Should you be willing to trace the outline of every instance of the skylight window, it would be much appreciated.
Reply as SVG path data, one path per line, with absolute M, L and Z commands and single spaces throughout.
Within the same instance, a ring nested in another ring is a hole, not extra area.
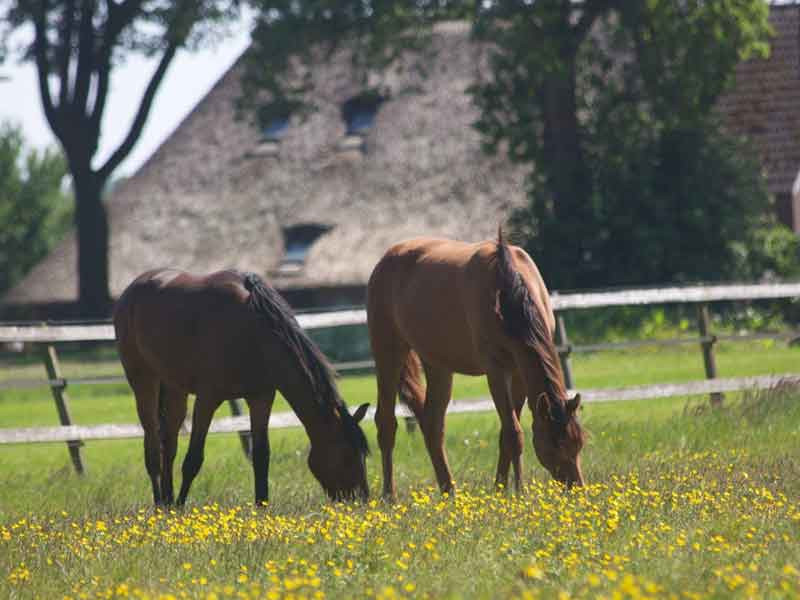
M 374 123 L 380 105 L 385 101 L 384 97 L 374 92 L 366 92 L 348 100 L 343 104 L 341 112 L 347 128 L 346 136 L 363 136 L 370 130 Z
M 313 223 L 296 225 L 283 229 L 284 241 L 284 254 L 278 269 L 278 273 L 285 274 L 299 273 L 304 265 L 311 248 L 318 238 L 331 229 L 331 226 Z
M 262 140 L 268 142 L 279 142 L 285 135 L 289 127 L 289 115 L 284 115 L 271 119 L 262 129 Z
M 256 146 L 250 154 L 259 157 L 278 156 L 280 143 L 289 131 L 291 115 L 293 111 L 291 104 L 285 101 L 275 101 L 259 107 L 257 115 L 257 124 L 260 130 L 261 137 Z

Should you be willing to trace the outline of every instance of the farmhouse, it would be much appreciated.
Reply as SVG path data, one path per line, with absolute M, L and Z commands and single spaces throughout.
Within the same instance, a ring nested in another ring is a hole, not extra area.
M 482 63 L 483 49 L 471 41 L 466 24 L 439 26 L 433 38 L 434 56 L 423 79 L 412 70 L 388 73 L 381 82 L 393 92 L 385 102 L 370 100 L 345 59 L 327 62 L 315 71 L 315 112 L 303 120 L 292 118 L 257 124 L 237 117 L 233 103 L 239 94 L 241 64 L 234 65 L 135 175 L 117 186 L 107 201 L 110 229 L 110 287 L 115 298 L 138 273 L 157 266 L 173 266 L 200 273 L 228 267 L 256 272 L 272 282 L 296 308 L 361 304 L 371 268 L 389 245 L 402 239 L 422 235 L 447 236 L 469 240 L 489 239 L 512 209 L 525 203 L 524 171 L 502 158 L 483 155 L 478 134 L 471 126 L 478 114 L 465 91 Z M 719 109 L 731 130 L 750 137 L 759 153 L 782 220 L 800 232 L 800 200 L 791 200 L 791 187 L 800 165 L 800 118 L 795 113 L 800 101 L 799 9 L 795 4 L 774 4 L 770 18 L 776 33 L 770 58 L 740 64 L 735 89 L 720 101 Z M 2 316 L 62 317 L 72 315 L 77 295 L 75 239 L 70 235 L 3 299 Z
M 737 66 L 735 87 L 720 99 L 718 107 L 729 131 L 748 138 L 760 158 L 767 180 L 768 189 L 775 199 L 779 218 L 796 233 L 800 233 L 800 196 L 792 198 L 792 189 L 800 167 L 800 72 L 800 5 L 797 1 L 772 2 L 769 20 L 774 31 L 769 58 L 744 61 Z

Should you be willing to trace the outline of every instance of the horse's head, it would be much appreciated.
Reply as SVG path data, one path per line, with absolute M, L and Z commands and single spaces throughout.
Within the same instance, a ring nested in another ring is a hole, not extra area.
M 366 499 L 369 495 L 366 473 L 366 457 L 368 450 L 366 437 L 359 424 L 366 413 L 369 404 L 362 404 L 352 416 L 343 403 L 337 410 L 336 423 L 324 438 L 313 441 L 308 458 L 308 465 L 312 473 L 332 500 Z
M 585 442 L 585 435 L 575 414 L 580 404 L 580 395 L 576 394 L 574 398 L 562 402 L 551 400 L 547 393 L 541 393 L 532 407 L 534 416 L 533 429 L 533 441 L 536 454 L 541 463 L 555 479 L 569 486 L 584 484 L 580 463 L 579 454 Z

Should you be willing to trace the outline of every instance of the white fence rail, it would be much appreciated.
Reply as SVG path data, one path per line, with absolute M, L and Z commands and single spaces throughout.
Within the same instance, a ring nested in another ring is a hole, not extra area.
M 580 390 L 582 401 L 595 402 L 654 399 L 677 396 L 716 393 L 769 388 L 785 383 L 800 384 L 800 374 L 784 374 L 751 377 L 716 379 L 677 384 L 668 384 L 587 390 Z M 42 442 L 67 442 L 75 440 L 110 439 L 127 439 L 143 437 L 143 430 L 139 424 L 102 424 L 89 426 L 78 425 L 8 429 L 0 429 L 0 444 L 8 444 Z M 250 429 L 249 416 L 216 418 L 209 429 L 210 433 L 248 433 Z M 494 411 L 494 404 L 490 397 L 452 401 L 448 409 L 450 414 Z M 301 426 L 299 419 L 291 411 L 271 415 L 269 429 L 277 429 Z M 412 417 L 405 406 L 397 405 L 397 416 Z M 181 430 L 182 435 L 190 433 L 191 424 L 188 419 Z M 374 417 L 374 407 L 367 411 L 367 418 Z
M 616 306 L 679 303 L 705 303 L 719 301 L 736 301 L 800 297 L 800 283 L 775 283 L 771 284 L 745 284 L 694 286 L 680 286 L 646 289 L 631 289 L 594 292 L 561 294 L 555 291 L 551 297 L 554 310 L 558 311 Z M 29 324 L 0 324 L 0 342 L 41 342 L 100 341 L 113 341 L 115 337 L 113 327 L 109 322 L 86 324 L 49 323 Z M 300 314 L 296 317 L 300 325 L 308 330 L 349 325 L 364 325 L 367 321 L 365 309 L 350 309 L 331 312 Z

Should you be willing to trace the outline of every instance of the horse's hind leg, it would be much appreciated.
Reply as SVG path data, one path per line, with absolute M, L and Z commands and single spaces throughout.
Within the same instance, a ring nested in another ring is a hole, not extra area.
M 187 406 L 187 394 L 173 388 L 169 387 L 162 383 L 160 387 L 159 402 L 160 429 L 162 449 L 162 462 L 161 481 L 162 503 L 171 505 L 174 501 L 173 474 L 173 465 L 177 450 L 179 430 L 186 416 Z
M 521 490 L 522 470 L 522 454 L 524 447 L 524 435 L 519 420 L 519 415 L 523 406 L 517 406 L 519 398 L 513 398 L 512 385 L 512 375 L 507 371 L 496 366 L 488 371 L 487 378 L 491 394 L 497 411 L 501 421 L 500 444 L 500 455 L 496 479 L 496 486 L 505 486 L 508 475 L 508 462 L 513 465 L 516 491 Z
M 248 404 L 251 424 L 252 446 L 252 463 L 254 475 L 255 495 L 255 503 L 259 505 L 268 501 L 268 479 L 270 452 L 268 433 L 268 424 L 275 395 L 275 388 L 256 396 L 245 398 Z
M 509 470 L 512 462 L 513 438 L 510 444 L 505 433 L 505 429 L 501 429 L 499 441 L 499 455 L 496 478 L 496 487 L 507 487 Z M 516 416 L 517 422 L 519 422 L 525 401 L 525 392 L 524 385 L 519 375 L 515 374 L 512 378 L 511 385 L 511 404 Z M 515 481 L 521 481 L 522 476 L 520 472 L 515 472 Z M 514 466 L 521 470 L 522 465 L 521 454 L 520 459 Z M 520 428 L 519 437 L 524 435 Z
M 205 441 L 212 418 L 214 412 L 219 405 L 219 401 L 212 401 L 201 395 L 197 395 L 194 405 L 192 423 L 192 428 L 189 445 L 182 467 L 182 480 L 180 493 L 177 502 L 179 506 L 184 504 L 190 487 L 193 480 L 199 471 L 204 459 L 204 449 Z
M 134 392 L 138 416 L 144 432 L 144 444 L 145 466 L 151 480 L 154 503 L 158 506 L 164 502 L 161 481 L 161 443 L 159 431 L 160 427 L 158 404 L 159 382 L 154 376 L 128 373 L 129 382 Z
M 427 447 L 436 475 L 439 486 L 443 493 L 451 493 L 454 487 L 445 449 L 445 414 L 450 400 L 452 389 L 453 373 L 447 370 L 434 368 L 425 363 L 426 385 L 426 395 L 421 426 Z

